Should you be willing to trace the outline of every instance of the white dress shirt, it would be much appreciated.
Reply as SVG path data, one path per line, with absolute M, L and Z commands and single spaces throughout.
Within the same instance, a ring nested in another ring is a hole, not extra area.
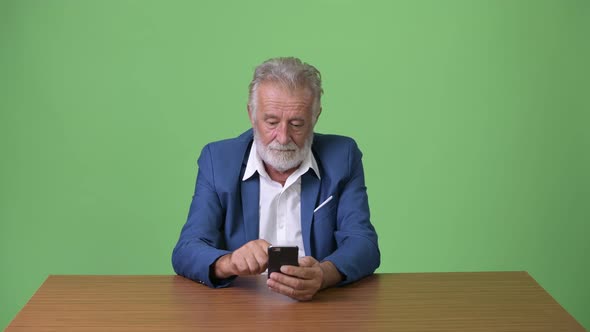
M 302 257 L 306 255 L 303 243 L 301 227 L 301 176 L 307 172 L 311 167 L 318 177 L 320 177 L 319 171 L 316 160 L 310 151 L 306 159 L 304 159 L 299 168 L 288 177 L 284 186 L 279 183 L 272 180 L 266 171 L 262 160 L 257 152 L 255 141 L 252 145 L 244 175 L 242 181 L 249 179 L 255 172 L 259 173 L 260 186 L 259 205 L 259 238 L 265 240 L 275 246 L 298 246 L 299 250 L 299 256 Z

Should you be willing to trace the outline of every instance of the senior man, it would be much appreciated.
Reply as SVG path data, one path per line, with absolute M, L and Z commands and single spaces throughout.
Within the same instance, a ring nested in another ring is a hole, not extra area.
M 377 235 L 370 219 L 361 153 L 353 139 L 343 136 L 314 134 L 314 127 L 321 113 L 321 76 L 316 68 L 295 58 L 275 58 L 266 61 L 257 67 L 250 85 L 247 109 L 252 128 L 236 138 L 210 143 L 204 147 L 198 161 L 199 166 L 195 190 L 188 217 L 172 255 L 173 267 L 178 274 L 213 287 L 227 287 L 237 276 L 259 274 L 267 270 L 267 249 L 269 245 L 297 245 L 299 249 L 299 266 L 283 266 L 280 273 L 272 273 L 267 282 L 270 289 L 298 300 L 310 300 L 320 289 L 353 282 L 374 272 L 380 263 Z

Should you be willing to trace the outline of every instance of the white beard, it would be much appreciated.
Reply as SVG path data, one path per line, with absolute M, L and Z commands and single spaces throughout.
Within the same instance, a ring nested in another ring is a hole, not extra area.
M 311 151 L 311 147 L 313 140 L 313 131 L 305 141 L 304 145 L 301 149 L 292 141 L 285 145 L 283 145 L 274 140 L 265 146 L 261 141 L 256 130 L 254 128 L 254 141 L 256 145 L 257 151 L 260 157 L 267 165 L 280 172 L 284 172 L 297 167 L 302 163 Z

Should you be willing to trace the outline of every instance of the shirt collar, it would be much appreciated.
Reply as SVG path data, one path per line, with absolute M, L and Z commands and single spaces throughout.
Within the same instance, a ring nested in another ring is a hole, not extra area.
M 266 171 L 264 164 L 257 151 L 256 144 L 255 140 L 252 144 L 243 178 L 242 179 L 243 182 L 253 176 L 255 172 L 258 172 L 260 175 L 270 179 L 270 177 Z M 321 179 L 319 169 L 316 160 L 311 151 L 310 151 L 299 167 L 292 175 L 296 175 L 298 177 L 304 174 L 307 170 L 311 168 L 315 173 L 319 179 Z

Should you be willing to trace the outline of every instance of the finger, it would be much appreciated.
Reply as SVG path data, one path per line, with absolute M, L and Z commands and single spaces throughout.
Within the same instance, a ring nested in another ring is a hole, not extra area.
M 258 246 L 253 246 L 251 249 L 250 253 L 249 253 L 256 262 L 257 268 L 257 272 L 255 273 L 260 273 L 264 271 L 267 267 L 268 259 L 267 249 L 263 250 Z
M 285 265 L 281 266 L 280 271 L 284 274 L 296 277 L 302 279 L 307 279 L 307 280 L 316 278 L 320 272 L 314 267 L 306 267 L 296 266 Z
M 265 254 L 260 253 L 256 253 L 255 255 L 255 259 L 256 259 L 258 264 L 261 271 L 259 272 L 261 272 L 267 269 L 268 261 L 268 256 Z
M 303 301 L 312 300 L 312 295 L 306 292 L 296 290 L 286 285 L 280 283 L 273 279 L 268 279 L 267 282 L 268 287 L 273 291 L 287 296 L 297 300 Z M 272 274 L 275 275 L 275 273 Z
M 232 264 L 234 267 L 234 271 L 236 275 L 243 275 L 248 274 L 248 270 L 249 268 L 247 263 L 243 257 L 239 255 L 232 257 Z
M 249 272 L 248 270 L 249 274 L 257 274 L 261 272 L 260 270 L 260 266 L 255 256 L 251 253 L 246 257 L 246 261 L 248 266 Z
M 258 239 L 260 240 L 256 240 L 256 244 L 262 249 L 266 252 L 269 246 L 271 246 L 271 244 L 270 243 L 263 239 Z
M 252 254 L 253 252 L 253 254 L 259 262 L 264 263 L 268 260 L 268 250 L 265 246 L 264 248 L 260 247 L 256 246 L 258 247 L 253 248 Z
M 306 283 L 310 282 L 303 279 L 297 278 L 280 273 L 272 273 L 270 277 L 273 280 L 279 283 L 287 286 L 296 290 L 304 290 L 309 288 L 309 287 Z
M 242 258 L 242 262 L 238 264 L 242 275 L 246 275 L 259 274 L 266 269 L 266 259 L 258 257 L 266 257 L 264 253 L 260 249 L 258 245 L 256 245 L 255 241 L 250 241 L 236 251 L 236 253 Z

